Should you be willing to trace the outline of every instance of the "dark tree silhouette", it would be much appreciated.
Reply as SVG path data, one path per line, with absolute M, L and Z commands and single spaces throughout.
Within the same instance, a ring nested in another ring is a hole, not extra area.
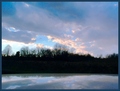
M 20 55 L 24 57 L 27 57 L 29 54 L 29 48 L 27 47 L 22 47 L 20 50 Z
M 52 50 L 45 48 L 41 48 L 31 49 L 31 50 L 27 47 L 22 47 L 19 52 L 18 50 L 16 53 L 16 55 L 13 55 L 9 56 L 8 58 L 8 55 L 10 55 L 10 51 L 11 47 L 9 46 L 6 47 L 4 51 L 4 52 L 7 56 L 2 56 L 2 73 L 39 73 L 50 73 L 50 72 L 54 73 L 58 72 L 56 73 L 68 73 L 105 73 L 118 74 L 118 54 L 112 53 L 114 54 L 108 55 L 104 58 L 99 57 L 99 58 L 94 57 L 89 54 L 77 54 L 69 52 L 68 47 L 65 46 L 60 44 L 56 44 Z M 5 51 L 6 50 L 8 51 Z M 11 61 L 8 61 L 9 60 Z
M 9 45 L 7 45 L 2 52 L 3 55 L 8 56 L 12 55 L 12 47 Z
M 41 50 L 42 49 L 38 48 L 36 50 L 36 55 L 37 57 L 41 57 Z
M 36 57 L 37 53 L 36 55 L 36 49 L 33 49 L 29 50 L 28 56 L 31 57 Z
M 107 55 L 106 58 L 112 59 L 113 58 L 118 58 L 118 54 L 112 53 L 114 54 Z
M 18 50 L 16 53 L 16 57 L 20 57 L 20 52 Z
M 54 56 L 58 56 L 59 58 L 59 56 L 63 57 L 67 57 L 68 55 L 68 47 L 64 45 L 60 44 L 57 43 L 54 47 L 53 54 L 54 52 Z

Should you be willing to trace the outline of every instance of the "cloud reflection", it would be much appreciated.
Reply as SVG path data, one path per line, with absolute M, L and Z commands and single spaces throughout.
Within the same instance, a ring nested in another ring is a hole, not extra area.
M 22 76 L 11 76 L 7 75 L 9 76 L 3 76 L 2 79 L 2 89 L 118 89 L 118 76 L 102 75 L 78 75 L 66 76 L 62 75 L 64 76 L 59 76 L 58 74 L 57 78 L 55 75 L 51 76 L 47 76 L 43 75 L 45 76 L 40 75 L 36 76 L 28 76 L 30 75 L 26 76 L 27 77 L 20 75 Z

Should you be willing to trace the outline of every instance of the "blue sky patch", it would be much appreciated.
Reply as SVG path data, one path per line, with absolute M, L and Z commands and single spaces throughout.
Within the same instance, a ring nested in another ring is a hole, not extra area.
M 36 42 L 34 43 L 38 44 L 38 43 L 42 44 L 53 47 L 55 44 L 55 42 L 51 42 L 53 41 L 47 38 L 47 37 L 43 35 L 39 35 L 38 37 L 37 35 Z

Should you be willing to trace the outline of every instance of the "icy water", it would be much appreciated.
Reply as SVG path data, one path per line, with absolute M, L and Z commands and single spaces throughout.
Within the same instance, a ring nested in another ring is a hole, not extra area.
M 118 75 L 101 75 L 97 74 L 99 75 L 87 74 L 10 74 L 8 75 L 2 75 L 2 89 L 118 89 Z

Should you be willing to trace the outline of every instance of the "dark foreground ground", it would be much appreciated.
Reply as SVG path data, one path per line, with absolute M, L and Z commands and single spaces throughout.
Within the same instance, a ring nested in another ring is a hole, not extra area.
M 43 60 L 45 61 L 31 60 L 9 60 L 3 59 L 2 62 L 2 74 L 10 74 L 27 73 L 88 73 L 105 74 L 118 74 L 118 60 L 104 60 L 106 59 L 99 60 L 83 61 L 60 61 L 62 60 L 56 61 L 47 61 Z

